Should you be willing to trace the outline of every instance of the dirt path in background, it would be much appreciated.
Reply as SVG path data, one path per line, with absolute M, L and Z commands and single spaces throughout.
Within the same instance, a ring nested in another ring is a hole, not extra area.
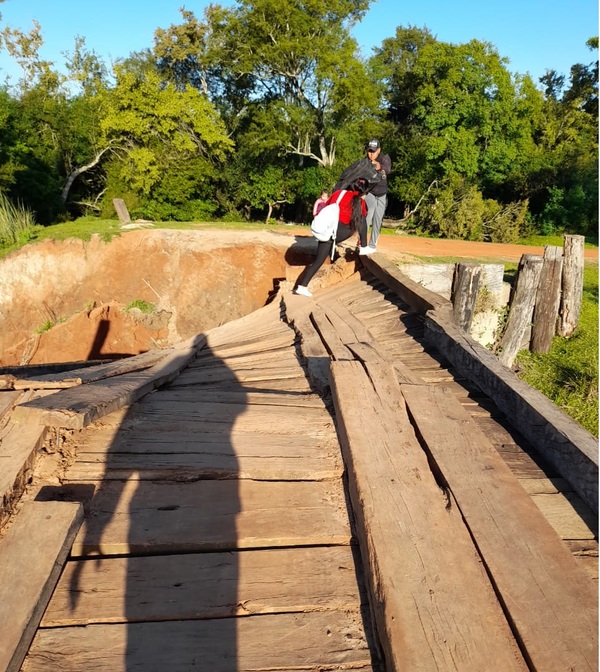
M 405 253 L 419 256 L 434 257 L 442 256 L 473 258 L 491 258 L 518 261 L 523 254 L 538 254 L 543 255 L 544 247 L 507 244 L 474 242 L 468 241 L 421 238 L 407 235 L 382 235 L 379 240 L 379 248 L 381 252 Z M 584 258 L 589 261 L 598 261 L 598 248 L 584 250 Z
M 424 238 L 404 234 L 388 235 L 383 234 L 379 240 L 378 250 L 383 253 L 397 258 L 403 254 L 424 257 L 455 257 L 483 259 L 501 259 L 509 261 L 518 261 L 523 254 L 536 254 L 543 255 L 544 250 L 542 246 L 532 246 L 509 244 L 489 243 L 455 240 Z M 594 249 L 585 249 L 584 254 L 585 260 L 598 262 L 598 248 Z M 310 231 L 307 226 L 306 233 L 299 234 L 310 236 Z M 296 229 L 293 235 L 299 235 Z M 291 233 L 288 231 L 282 230 L 282 232 Z

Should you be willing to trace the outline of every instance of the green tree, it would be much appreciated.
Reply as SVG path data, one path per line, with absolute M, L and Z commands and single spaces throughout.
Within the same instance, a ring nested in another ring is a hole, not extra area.
M 597 236 L 598 220 L 598 61 L 597 56 L 598 38 L 591 38 L 587 43 L 588 47 L 596 53 L 596 60 L 587 65 L 577 64 L 571 67 L 569 80 L 553 71 L 547 71 L 540 81 L 545 86 L 546 96 L 538 142 L 541 159 L 532 171 L 530 181 L 530 196 L 538 229 L 544 233 L 561 232 L 565 231 Z
M 166 82 L 151 65 L 140 67 L 140 62 L 133 61 L 116 66 L 116 85 L 101 96 L 102 111 L 100 126 L 106 144 L 111 143 L 116 155 L 110 161 L 107 201 L 124 189 L 132 195 L 131 205 L 141 207 L 154 201 L 175 206 L 196 199 L 206 192 L 204 184 L 219 163 L 223 161 L 233 145 L 216 110 L 206 96 L 189 85 L 179 91 L 174 84 Z
M 377 87 L 369 75 L 349 30 L 368 8 L 371 0 L 333 0 L 325 5 L 315 0 L 240 0 L 231 9 L 211 4 L 200 22 L 192 12 L 182 11 L 183 24 L 157 31 L 154 50 L 160 68 L 178 88 L 190 84 L 208 94 L 221 114 L 236 145 L 235 167 L 229 170 L 230 176 L 247 175 L 259 168 L 262 175 L 270 165 L 282 169 L 288 182 L 297 171 L 319 166 L 326 171 L 337 163 L 347 164 L 354 161 L 364 139 L 365 122 L 378 117 L 380 98 Z

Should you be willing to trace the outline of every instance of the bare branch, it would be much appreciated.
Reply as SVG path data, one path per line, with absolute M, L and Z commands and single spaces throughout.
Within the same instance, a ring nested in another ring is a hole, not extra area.
M 76 169 L 69 174 L 61 193 L 61 197 L 63 204 L 66 203 L 67 197 L 71 187 L 76 178 L 83 173 L 89 170 L 98 164 L 101 158 L 111 147 L 110 145 L 97 152 L 97 154 L 91 162 Z
M 432 181 L 425 193 L 421 197 L 413 209 L 408 212 L 402 219 L 398 220 L 392 224 L 387 224 L 385 228 L 391 228 L 396 229 L 402 226 L 409 221 L 410 218 L 413 217 L 420 207 L 423 201 L 430 192 L 433 187 L 438 183 L 437 179 Z

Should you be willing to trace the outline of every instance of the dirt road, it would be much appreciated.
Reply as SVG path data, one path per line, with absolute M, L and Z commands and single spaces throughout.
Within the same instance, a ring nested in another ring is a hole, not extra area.
M 508 261 L 518 261 L 523 254 L 536 254 L 543 255 L 544 250 L 543 246 L 531 246 L 511 244 L 487 243 L 457 240 L 426 238 L 403 234 L 397 235 L 384 235 L 380 236 L 378 248 L 380 252 L 391 254 L 396 257 L 403 254 L 425 257 L 450 257 L 484 259 L 502 259 Z M 598 262 L 598 248 L 584 250 L 585 261 Z M 302 231 L 300 234 L 310 236 L 310 229 L 306 226 L 306 232 Z M 293 235 L 300 235 L 296 226 Z M 281 232 L 291 234 L 289 230 L 281 230 Z
M 382 252 L 404 253 L 427 257 L 443 257 L 490 258 L 511 260 L 518 261 L 523 254 L 543 254 L 544 247 L 508 244 L 488 243 L 456 240 L 434 239 L 405 235 L 382 235 L 379 240 L 379 247 Z M 584 250 L 584 256 L 587 261 L 598 261 L 598 248 Z

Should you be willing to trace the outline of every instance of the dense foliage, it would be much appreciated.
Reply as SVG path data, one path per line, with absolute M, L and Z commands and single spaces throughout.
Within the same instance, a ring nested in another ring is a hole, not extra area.
M 310 204 L 323 188 L 330 188 L 343 168 L 363 155 L 365 139 L 377 135 L 393 160 L 388 214 L 418 232 L 448 237 L 507 242 L 525 234 L 568 232 L 595 236 L 598 223 L 598 88 L 597 37 L 588 41 L 594 60 L 589 64 L 574 64 L 569 75 L 549 71 L 537 82 L 508 70 L 506 61 L 491 44 L 473 40 L 465 44 L 442 43 L 426 29 L 401 26 L 365 61 L 350 31 L 370 7 L 370 0 L 240 0 L 228 7 L 212 3 L 201 18 L 183 8 L 179 24 L 157 29 L 153 46 L 109 67 L 78 38 L 62 72 L 38 57 L 43 28 L 36 25 L 28 35 L 5 26 L 0 33 L 0 45 L 22 66 L 23 78 L 16 87 L 0 89 L 0 193 L 30 209 L 42 225 L 82 215 L 111 216 L 113 197 L 123 198 L 133 216 L 157 220 L 264 219 L 273 216 L 297 222 L 307 221 Z

